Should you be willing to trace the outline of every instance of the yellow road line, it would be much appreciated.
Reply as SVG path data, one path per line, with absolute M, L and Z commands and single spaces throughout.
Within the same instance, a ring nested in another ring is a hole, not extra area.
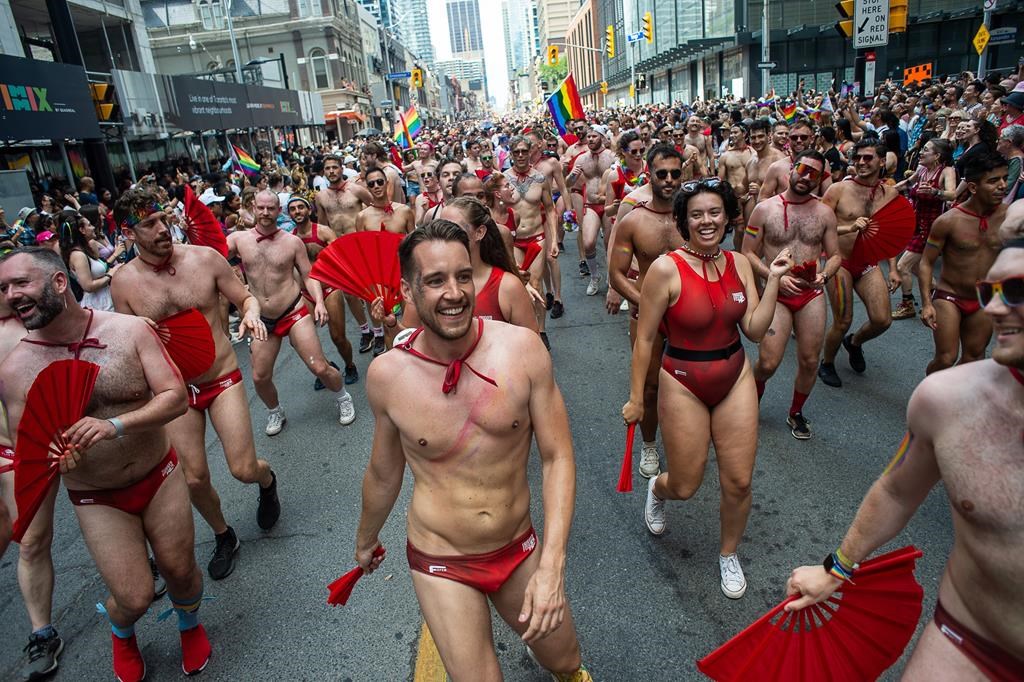
M 414 677 L 414 682 L 447 682 L 447 675 L 445 669 L 427 624 L 423 621 L 421 628 Z

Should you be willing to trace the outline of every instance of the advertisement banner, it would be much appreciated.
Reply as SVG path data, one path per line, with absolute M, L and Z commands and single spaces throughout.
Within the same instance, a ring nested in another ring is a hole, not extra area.
M 0 95 L 0 139 L 7 140 L 89 139 L 101 136 L 85 72 L 81 67 L 0 55 L 0 75 Z
M 245 87 L 247 94 L 246 106 L 251 117 L 251 126 L 256 127 L 291 125 L 302 125 L 299 92 L 295 91 L 252 85 Z

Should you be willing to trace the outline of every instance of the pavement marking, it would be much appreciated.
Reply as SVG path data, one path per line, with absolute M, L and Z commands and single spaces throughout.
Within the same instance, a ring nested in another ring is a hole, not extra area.
M 423 622 L 421 626 L 416 664 L 414 675 L 414 682 L 446 682 L 448 678 L 442 661 L 427 624 Z

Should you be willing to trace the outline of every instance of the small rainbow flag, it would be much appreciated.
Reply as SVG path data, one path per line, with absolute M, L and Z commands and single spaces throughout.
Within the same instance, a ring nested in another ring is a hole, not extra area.
M 232 145 L 232 150 L 235 162 L 242 171 L 247 175 L 253 176 L 260 173 L 260 167 L 258 163 L 241 148 L 236 145 Z
M 791 123 L 795 120 L 798 110 L 798 105 L 794 103 L 787 105 L 783 106 L 780 111 L 784 118 L 787 123 Z
M 404 149 L 412 148 L 412 141 L 421 132 L 423 125 L 415 106 L 411 106 L 405 113 L 399 115 L 399 122 L 395 124 L 394 141 Z
M 550 95 L 547 101 L 547 106 L 553 118 L 560 136 L 565 137 L 567 130 L 567 123 L 572 119 L 583 119 L 585 115 L 580 97 L 572 74 L 570 73 L 557 89 Z

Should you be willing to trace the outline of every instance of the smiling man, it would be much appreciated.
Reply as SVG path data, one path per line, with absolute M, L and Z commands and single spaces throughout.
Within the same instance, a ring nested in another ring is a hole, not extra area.
M 455 680 L 498 680 L 502 676 L 492 640 L 489 601 L 508 624 L 530 646 L 538 661 L 560 680 L 584 682 L 592 678 L 581 665 L 578 640 L 565 596 L 566 547 L 574 508 L 575 466 L 566 408 L 553 376 L 551 361 L 534 331 L 473 317 L 475 292 L 468 236 L 457 224 L 439 219 L 407 236 L 399 250 L 403 297 L 414 302 L 423 326 L 372 364 L 367 375 L 367 392 L 376 420 L 373 447 L 363 483 L 362 513 L 356 538 L 356 559 L 367 573 L 381 564 L 379 534 L 400 492 L 406 463 L 414 475 L 414 490 L 407 518 L 407 555 L 418 600 L 448 674 Z M 539 539 L 531 520 L 527 465 L 534 436 L 542 459 L 544 532 Z M 442 409 L 446 419 L 435 418 Z

